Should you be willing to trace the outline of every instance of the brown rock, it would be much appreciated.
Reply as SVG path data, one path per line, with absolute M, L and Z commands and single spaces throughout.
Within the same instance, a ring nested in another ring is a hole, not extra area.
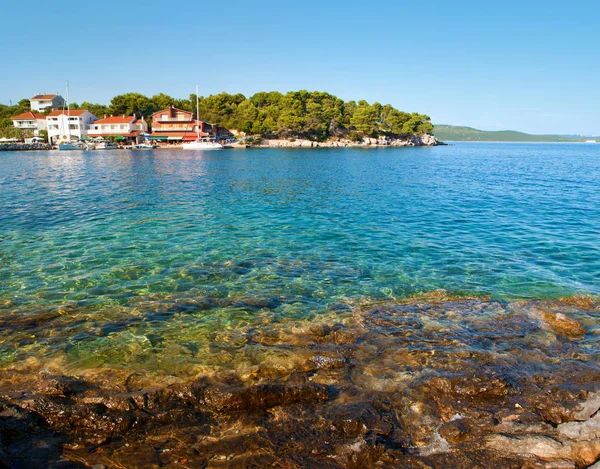
M 220 411 L 261 411 L 272 407 L 297 403 L 314 403 L 329 400 L 329 391 L 326 386 L 315 384 L 309 384 L 294 386 L 290 386 L 279 384 L 265 384 L 255 386 L 245 387 L 207 388 L 204 393 L 204 402 L 211 408 Z
M 546 311 L 540 311 L 540 315 L 545 322 L 556 334 L 570 338 L 578 338 L 583 336 L 586 332 L 585 328 L 578 322 L 562 313 L 554 313 Z
M 464 419 L 458 419 L 448 422 L 444 423 L 439 430 L 440 435 L 449 442 L 454 444 L 459 443 L 465 440 L 472 429 Z

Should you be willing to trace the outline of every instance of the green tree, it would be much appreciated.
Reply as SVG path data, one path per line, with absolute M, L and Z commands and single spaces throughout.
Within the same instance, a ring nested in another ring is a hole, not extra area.
M 115 96 L 111 101 L 109 108 L 109 113 L 112 115 L 132 115 L 148 117 L 160 109 L 153 102 L 153 101 L 144 95 L 137 93 L 126 93 L 126 94 Z
M 95 116 L 101 118 L 110 114 L 108 106 L 100 104 L 96 104 L 88 102 L 83 102 L 80 106 L 81 109 L 87 110 Z
M 159 94 L 152 96 L 150 99 L 159 110 L 165 109 L 173 105 L 177 107 L 177 100 L 163 93 L 159 93 Z

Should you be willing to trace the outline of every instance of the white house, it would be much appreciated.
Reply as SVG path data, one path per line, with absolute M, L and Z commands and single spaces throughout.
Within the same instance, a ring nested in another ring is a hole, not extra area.
M 38 94 L 31 98 L 30 99 L 30 107 L 32 111 L 44 111 L 48 108 L 51 108 L 53 111 L 65 106 L 65 100 L 60 95 L 56 94 Z
M 46 117 L 48 134 L 51 143 L 56 143 L 59 141 L 66 141 L 74 139 L 81 139 L 87 136 L 90 127 L 92 123 L 99 119 L 87 110 L 71 110 L 69 114 L 67 110 L 58 110 L 52 112 Z
M 89 138 L 102 137 L 114 137 L 119 140 L 123 140 L 127 143 L 138 143 L 141 139 L 140 135 L 148 131 L 147 123 L 142 119 L 138 119 L 134 116 L 110 116 L 94 121 L 88 132 Z
M 35 136 L 39 136 L 39 130 L 46 130 L 47 128 L 46 116 L 43 115 L 37 112 L 30 111 L 13 117 L 12 116 L 13 126 L 20 129 L 32 131 Z

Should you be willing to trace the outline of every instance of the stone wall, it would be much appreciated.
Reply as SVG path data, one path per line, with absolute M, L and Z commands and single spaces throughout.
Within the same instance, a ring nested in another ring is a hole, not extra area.
M 21 151 L 44 150 L 51 150 L 52 148 L 50 144 L 44 143 L 33 143 L 29 144 L 19 143 L 0 143 L 0 151 Z

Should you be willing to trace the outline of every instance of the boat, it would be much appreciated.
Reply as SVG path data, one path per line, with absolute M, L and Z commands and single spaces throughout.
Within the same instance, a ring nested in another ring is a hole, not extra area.
M 185 143 L 182 146 L 183 149 L 190 150 L 211 150 L 224 149 L 223 145 L 217 142 L 213 139 L 207 138 L 199 139 L 194 141 Z
M 110 140 L 105 140 L 101 137 L 94 141 L 94 145 L 96 150 L 108 150 L 117 149 L 118 145 L 114 142 Z
M 185 150 L 214 150 L 223 149 L 224 147 L 214 139 L 200 137 L 200 126 L 197 122 L 197 137 L 195 141 L 187 142 L 182 144 L 182 148 Z M 196 121 L 198 121 L 199 100 L 198 95 L 198 84 L 196 87 Z
M 598 143 L 598 141 L 596 140 L 587 140 L 583 143 Z
M 81 150 L 85 149 L 85 144 L 82 142 L 77 140 L 73 140 L 70 131 L 70 114 L 69 91 L 69 83 L 67 80 L 66 85 L 66 93 L 67 115 L 67 129 L 66 135 L 63 135 L 63 137 L 58 143 L 58 150 L 64 151 L 69 150 Z M 61 122 L 64 126 L 64 119 L 61 113 Z M 63 109 L 64 112 L 64 106 Z
M 149 139 L 149 134 L 145 133 L 143 133 L 139 136 L 144 137 L 144 140 L 141 142 L 132 146 L 132 149 L 151 149 L 158 148 L 158 145 L 152 143 Z
M 58 149 L 62 151 L 69 150 L 82 150 L 86 149 L 84 144 L 83 143 L 78 141 L 70 142 L 65 141 L 58 144 Z

